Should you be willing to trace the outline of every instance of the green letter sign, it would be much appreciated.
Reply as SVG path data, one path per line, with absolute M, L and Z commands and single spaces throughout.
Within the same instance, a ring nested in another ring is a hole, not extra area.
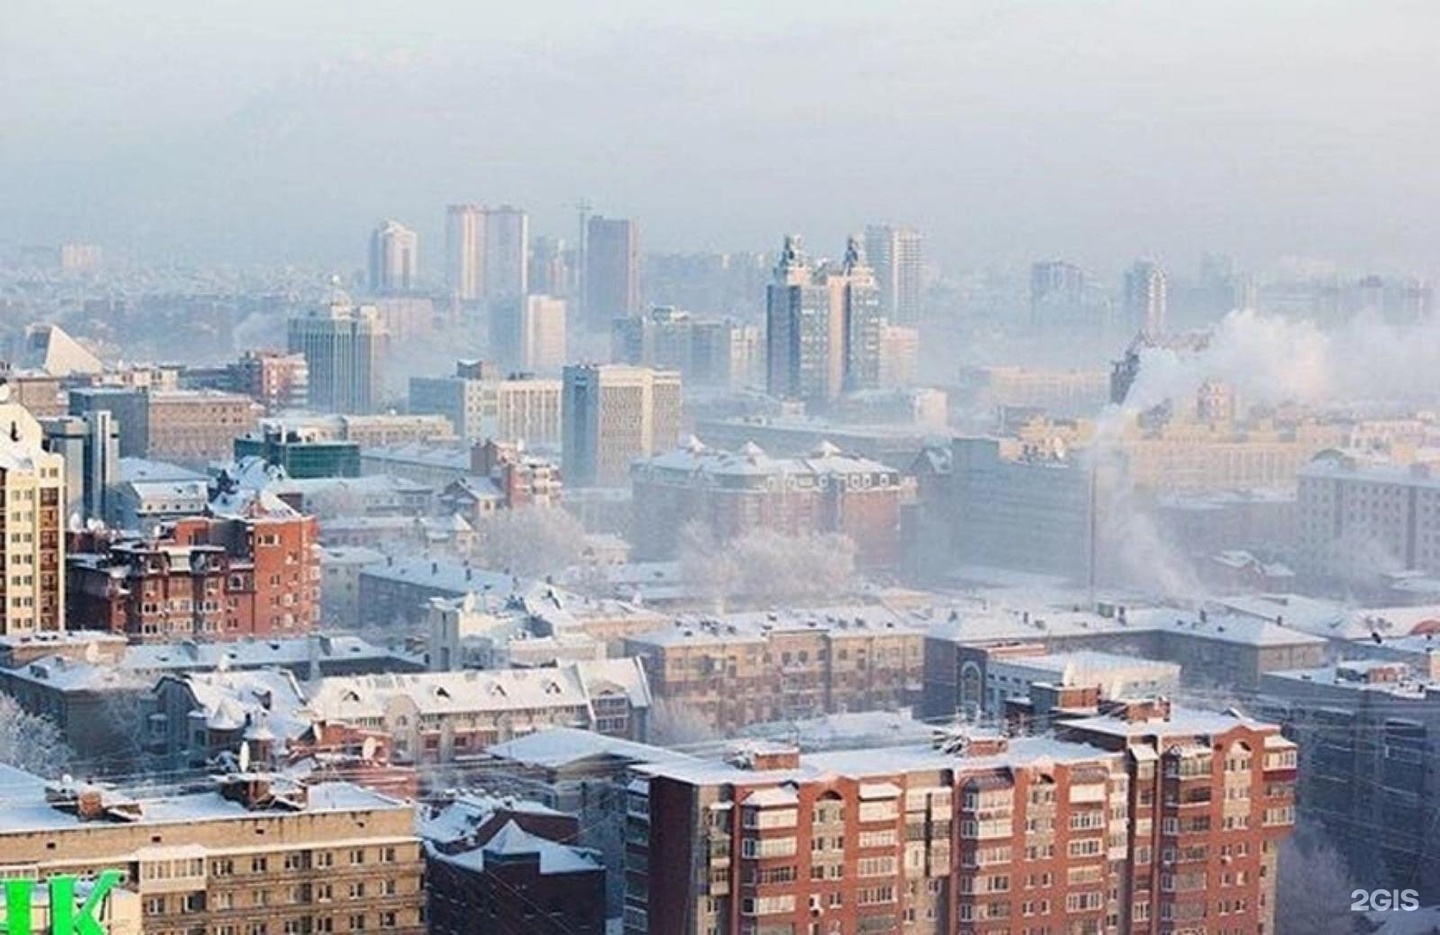
M 76 885 L 79 878 L 73 875 L 56 876 L 48 881 L 50 920 L 49 935 L 106 935 L 96 915 L 109 891 L 121 881 L 123 874 L 115 869 L 101 872 L 92 882 L 89 894 L 81 905 L 76 905 Z M 5 918 L 5 935 L 37 935 L 32 926 L 32 895 L 37 881 L 25 879 L 4 880 Z

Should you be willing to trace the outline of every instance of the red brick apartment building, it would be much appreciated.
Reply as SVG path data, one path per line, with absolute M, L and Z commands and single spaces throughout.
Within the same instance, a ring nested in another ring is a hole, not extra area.
M 320 613 L 318 527 L 314 517 L 300 515 L 277 501 L 262 507 L 257 500 L 237 513 L 184 518 L 162 528 L 154 539 L 128 539 L 89 533 L 73 534 L 67 566 L 67 608 L 70 627 L 107 630 L 143 642 L 166 642 L 185 638 L 236 639 L 252 636 L 299 636 L 316 626 Z
M 1078 712 L 1053 735 L 1009 738 L 994 734 L 954 735 L 929 746 L 800 755 L 790 750 L 758 747 L 728 762 L 671 762 L 636 767 L 627 807 L 625 927 L 628 935 L 875 935 L 879 933 L 985 935 L 1265 935 L 1273 932 L 1277 847 L 1293 823 L 1294 746 L 1275 727 L 1225 715 L 1170 710 L 1164 703 L 1138 703 L 1100 712 Z

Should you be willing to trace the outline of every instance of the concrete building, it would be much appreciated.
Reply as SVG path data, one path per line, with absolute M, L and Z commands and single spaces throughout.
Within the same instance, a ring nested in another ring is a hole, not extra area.
M 530 292 L 528 282 L 530 235 L 528 214 L 524 210 L 508 205 L 485 210 L 484 255 L 484 270 L 481 295 L 492 307 L 497 303 L 510 302 L 524 297 Z
M 321 411 L 344 413 L 368 413 L 378 408 L 383 385 L 383 360 L 387 345 L 387 335 L 373 306 L 355 307 L 344 294 L 336 293 L 326 308 L 312 310 L 306 315 L 290 319 L 288 326 L 288 347 L 290 352 L 303 354 L 309 366 L 309 404 Z
M 822 405 L 840 394 L 844 382 L 846 337 L 843 316 L 835 313 L 832 300 L 840 296 L 838 279 L 835 296 L 827 284 L 817 280 L 817 272 L 803 251 L 803 242 L 798 235 L 788 235 L 774 271 L 774 280 L 767 290 L 766 335 L 767 391 L 771 396 L 801 400 L 809 404 Z
M 596 215 L 588 218 L 583 252 L 585 261 L 583 281 L 584 295 L 583 318 L 591 331 L 604 330 L 614 318 L 639 312 L 642 307 L 640 275 L 640 231 L 638 221 L 631 219 L 612 219 Z
M 412 377 L 410 381 L 410 408 L 412 412 L 430 412 L 445 416 L 454 426 L 457 435 L 467 443 L 489 438 L 522 442 L 533 447 L 558 446 L 561 436 L 561 380 L 537 378 L 529 374 L 512 374 L 508 376 L 461 361 L 453 377 Z
M 96 875 L 107 870 L 121 870 L 125 887 L 140 895 L 142 931 L 193 931 L 225 921 L 219 930 L 321 932 L 380 929 L 404 935 L 424 935 L 422 861 L 410 804 L 339 782 L 301 786 L 264 774 L 237 774 L 218 779 L 209 790 L 133 797 L 113 788 L 70 782 L 52 783 L 12 770 L 6 776 L 7 798 L 0 840 L 15 875 L 45 878 L 60 874 Z
M 249 396 L 215 391 L 152 391 L 141 392 L 149 410 L 146 419 L 147 440 L 143 457 L 199 464 L 228 458 L 235 437 L 255 429 L 261 409 Z M 120 428 L 123 439 L 126 429 L 122 421 Z
M 1174 664 L 1088 650 L 1048 653 L 1036 646 L 1037 653 L 1008 652 L 991 658 L 985 674 L 986 681 L 983 713 L 992 716 L 1004 714 L 1006 702 L 1013 698 L 1030 698 L 1032 686 L 1043 685 L 1058 688 L 1097 688 L 1099 698 L 1107 700 L 1129 700 L 1172 694 L 1180 685 L 1181 666 Z
M 1129 333 L 1157 337 L 1165 334 L 1167 323 L 1168 286 L 1166 274 L 1162 268 L 1152 261 L 1139 260 L 1126 272 L 1124 282 L 1124 322 Z
M 901 512 L 915 491 L 913 480 L 878 462 L 842 453 L 836 446 L 824 444 L 802 458 L 774 458 L 752 443 L 734 453 L 710 449 L 693 439 L 688 445 L 632 464 L 631 481 L 635 513 L 631 538 L 637 560 L 648 561 L 674 558 L 682 530 L 692 521 L 700 521 L 722 542 L 764 528 L 790 535 L 839 532 L 855 541 L 857 564 L 870 568 L 897 567 L 901 561 Z
M 761 357 L 759 328 L 730 320 L 698 317 L 670 306 L 657 306 L 647 313 L 615 319 L 612 328 L 612 358 L 615 363 L 679 370 L 687 385 L 738 388 L 753 385 L 758 378 Z
M 1053 418 L 1092 416 L 1108 403 L 1109 375 L 1105 370 L 1050 370 L 1009 366 L 963 367 L 959 375 L 959 390 L 956 395 L 956 402 L 978 413 L 991 413 L 1003 408 L 1030 408 L 1042 410 Z
M 549 373 L 557 372 L 566 362 L 566 303 L 564 299 L 543 295 L 527 295 L 496 300 L 491 306 L 490 329 L 490 351 L 500 366 L 510 371 Z
M 369 250 L 368 283 L 370 292 L 379 295 L 405 293 L 418 287 L 418 237 L 415 232 L 393 220 L 385 220 L 372 232 Z
M 65 629 L 65 537 L 67 500 L 66 465 L 61 455 L 45 450 L 42 425 L 22 406 L 10 399 L 8 385 L 0 387 L 0 473 L 0 495 L 4 501 L 0 514 L 0 634 L 13 635 Z
M 865 230 L 865 251 L 874 270 L 879 289 L 881 313 L 894 324 L 911 327 L 918 325 L 924 317 L 924 248 L 922 235 L 910 226 L 870 225 Z
M 1418 462 L 1408 467 L 1366 459 L 1339 451 L 1324 451 L 1300 471 L 1298 499 L 1298 540 L 1297 571 L 1312 583 L 1331 586 L 1354 585 L 1375 587 L 1384 573 L 1416 571 L 1431 575 L 1440 574 L 1440 462 Z
M 119 479 L 119 431 L 110 412 L 99 410 L 83 416 L 66 416 L 42 420 L 45 449 L 64 458 L 66 499 L 64 515 L 67 528 L 73 521 L 104 520 L 112 514 L 112 496 Z
M 307 408 L 309 398 L 309 366 L 303 354 L 264 349 L 244 351 L 239 359 L 221 367 L 208 369 L 188 368 L 181 376 L 182 387 L 189 389 L 210 389 L 247 395 L 262 406 L 266 414 Z
M 564 368 L 564 384 L 561 408 L 563 469 L 566 482 L 572 486 L 621 486 L 627 481 L 632 460 L 666 449 L 680 439 L 682 396 L 680 373 L 619 365 L 577 365 Z
M 776 744 L 742 748 L 728 761 L 654 763 L 635 766 L 628 801 L 625 922 L 626 933 L 700 933 L 719 930 L 860 932 L 945 933 L 999 932 L 1024 924 L 1031 931 L 1162 933 L 1223 919 L 1227 931 L 1272 932 L 1277 850 L 1293 823 L 1294 748 L 1273 725 L 1141 702 L 1068 720 L 1053 735 L 1009 738 L 977 730 L 957 731 L 933 744 L 800 755 Z
M 876 366 L 876 388 L 910 387 L 917 384 L 920 334 L 917 328 L 884 324 L 879 329 L 878 360 Z
M 1297 809 L 1300 818 L 1321 822 L 1352 866 L 1377 871 L 1374 884 L 1418 889 L 1427 904 L 1440 893 L 1437 841 L 1427 831 L 1440 817 L 1440 791 L 1436 784 L 1436 731 L 1440 729 L 1440 685 L 1431 671 L 1391 660 L 1347 661 L 1325 667 L 1268 673 L 1262 678 L 1256 710 L 1284 725 L 1286 734 L 1300 745 Z
M 836 713 L 905 707 L 918 701 L 923 662 L 924 632 L 895 614 L 877 606 L 843 606 L 775 612 L 732 613 L 719 617 L 681 616 L 668 628 L 627 638 L 624 652 L 642 660 L 655 696 L 694 713 L 724 734 L 750 725 Z

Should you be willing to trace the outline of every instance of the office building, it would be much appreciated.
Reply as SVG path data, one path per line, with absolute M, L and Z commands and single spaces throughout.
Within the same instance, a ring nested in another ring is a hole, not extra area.
M 460 439 L 470 442 L 491 438 L 507 441 L 524 441 L 528 446 L 558 446 L 561 433 L 560 401 L 562 384 L 560 380 L 536 378 L 527 374 L 502 376 L 502 372 L 487 365 L 479 367 L 461 361 L 455 375 L 446 377 L 411 377 L 409 393 L 409 409 L 417 413 L 437 413 L 449 419 Z
M 897 388 L 913 387 L 918 381 L 920 335 L 917 328 L 882 323 L 879 328 L 878 360 L 875 367 L 876 379 L 875 388 L 885 390 Z
M 866 228 L 865 251 L 874 270 L 880 296 L 881 313 L 894 324 L 915 327 L 924 318 L 924 261 L 923 238 L 917 230 L 905 226 L 873 225 Z
M 134 796 L 112 787 L 63 780 L 53 783 L 6 767 L 6 819 L 0 839 L 12 875 L 42 879 L 65 873 L 94 878 L 106 871 L 121 870 L 121 888 L 139 896 L 142 931 L 314 932 L 382 930 L 400 935 L 425 935 L 422 858 L 411 805 L 346 783 L 322 782 L 305 786 L 265 773 L 239 773 L 217 778 L 200 791 L 148 792 Z M 73 917 L 65 931 L 85 931 Z
M 1126 273 L 1124 283 L 1124 319 L 1127 330 L 1132 334 L 1141 334 L 1151 337 L 1159 337 L 1165 333 L 1167 324 L 1168 287 L 1166 274 L 1156 263 L 1146 260 L 1136 262 Z
M 377 295 L 393 294 L 410 292 L 418 287 L 418 238 L 415 232 L 393 220 L 385 220 L 372 232 L 369 251 L 368 284 L 370 292 Z
M 288 347 L 291 352 L 303 354 L 308 364 L 310 405 L 318 410 L 340 413 L 367 413 L 379 408 L 383 386 L 383 362 L 388 336 L 373 307 L 355 307 L 343 293 L 336 293 L 325 308 L 315 309 L 303 316 L 290 319 L 288 326 Z
M 839 274 L 827 276 L 827 285 L 830 289 L 832 315 L 837 308 L 843 321 L 844 361 L 843 389 L 848 392 L 875 389 L 881 387 L 882 344 L 886 321 L 874 270 L 869 266 L 859 237 L 850 237 Z
M 233 440 L 234 459 L 238 463 L 248 458 L 258 458 L 281 470 L 283 477 L 295 480 L 360 476 L 360 446 L 357 442 L 328 438 L 307 427 L 288 427 L 283 423 L 267 422 L 255 431 Z
M 573 252 L 568 250 L 563 239 L 543 236 L 538 236 L 533 241 L 530 254 L 528 281 L 528 290 L 533 293 L 566 298 L 571 297 L 574 283 Z
M 1080 267 L 1062 260 L 1039 261 L 1032 265 L 1029 290 L 1030 326 L 1032 330 L 1050 333 L 1096 336 L 1103 334 L 1111 324 L 1111 301 Z
M 111 412 L 100 410 L 81 416 L 63 416 L 42 421 L 45 449 L 64 458 L 66 499 L 64 510 L 64 520 L 67 527 L 90 520 L 104 520 L 111 515 L 113 490 L 119 481 L 119 432 Z
M 640 312 L 642 305 L 640 278 L 640 234 L 638 222 L 632 219 L 612 219 L 596 215 L 589 218 L 586 228 L 583 319 L 592 331 L 606 328 L 614 318 Z
M 0 496 L 5 508 L 0 510 L 0 616 L 0 634 L 17 635 L 64 629 L 65 583 L 64 571 L 65 553 L 66 466 L 61 455 L 45 450 L 42 426 L 25 408 L 10 399 L 8 386 L 0 385 L 0 478 Z
M 687 385 L 740 388 L 751 385 L 757 376 L 760 357 L 760 333 L 758 327 L 738 323 L 732 320 L 698 317 L 669 306 L 657 306 L 644 314 L 617 318 L 612 325 L 612 358 L 615 363 L 679 370 Z
M 680 373 L 620 365 L 577 365 L 565 367 L 561 405 L 563 470 L 566 483 L 572 486 L 622 486 L 628 483 L 631 461 L 674 446 L 680 437 L 682 397 Z
M 70 390 L 69 407 L 71 416 L 87 417 L 100 412 L 108 412 L 119 435 L 119 457 L 176 461 L 193 464 L 202 464 L 227 458 L 234 438 L 255 428 L 262 407 L 249 396 L 215 390 L 183 390 L 146 387 L 117 387 L 101 386 Z
M 529 295 L 499 299 L 491 307 L 490 344 L 491 354 L 501 367 L 514 371 L 537 372 L 557 372 L 566 363 L 566 326 L 567 312 L 565 300 L 543 295 Z
M 711 931 L 820 931 L 953 935 L 1009 931 L 1152 934 L 1203 929 L 1210 920 L 1227 932 L 1273 932 L 1278 847 L 1293 825 L 1294 746 L 1274 726 L 1227 715 L 1173 709 L 1164 701 L 1139 701 L 1074 712 L 1047 735 L 1009 737 L 976 728 L 957 728 L 927 745 L 798 754 L 793 747 L 758 742 L 739 747 L 726 761 L 673 761 L 635 765 L 627 810 L 625 932 L 695 935 Z
M 238 361 L 227 366 L 230 377 L 230 385 L 215 387 L 247 395 L 261 404 L 268 415 L 289 409 L 305 409 L 309 402 L 309 367 L 305 356 L 300 353 L 286 353 L 275 350 L 246 350 Z
M 790 535 L 840 533 L 854 540 L 857 564 L 869 568 L 896 567 L 901 559 L 901 512 L 914 495 L 914 481 L 878 462 L 844 454 L 834 446 L 825 444 L 799 458 L 774 458 L 752 443 L 735 452 L 712 450 L 693 440 L 691 444 L 633 463 L 631 477 L 635 515 L 630 535 L 636 558 L 644 561 L 674 559 L 682 530 L 691 521 L 700 521 L 723 542 L 766 528 Z

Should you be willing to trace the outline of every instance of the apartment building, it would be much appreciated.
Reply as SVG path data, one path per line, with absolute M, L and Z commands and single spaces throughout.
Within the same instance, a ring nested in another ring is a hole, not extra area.
M 656 698 L 674 702 L 694 711 L 721 732 L 732 732 L 749 725 L 832 713 L 905 707 L 919 701 L 923 668 L 924 631 L 879 606 L 845 606 L 778 612 L 737 613 L 718 617 L 681 617 L 668 628 L 626 639 L 624 652 L 641 660 Z
M 264 774 L 233 774 L 200 791 L 132 797 L 112 788 L 68 782 L 52 783 L 9 769 L 5 773 L 6 801 L 0 811 L 0 847 L 4 847 L 8 876 L 44 879 L 64 874 L 87 876 L 113 869 L 121 874 L 119 888 L 139 895 L 144 933 L 204 933 L 211 935 L 380 931 L 397 935 L 424 935 L 423 861 L 410 804 L 340 782 L 298 787 Z
M 161 527 L 153 538 L 135 539 L 112 534 L 76 533 L 66 572 L 68 583 L 67 614 L 72 627 L 108 630 L 139 641 L 166 642 L 184 638 L 235 639 L 247 636 L 301 636 L 318 623 L 320 614 L 318 530 L 316 518 L 302 515 L 263 492 L 243 503 L 234 503 L 234 495 L 223 494 L 210 502 L 210 515 L 187 517 Z
M 42 426 L 23 406 L 11 400 L 8 387 L 0 383 L 0 428 L 6 440 L 0 447 L 0 635 L 14 635 L 63 630 L 66 594 L 64 541 L 66 490 L 64 457 L 45 450 Z
M 630 473 L 635 513 L 631 535 L 637 559 L 664 560 L 675 556 L 681 530 L 692 521 L 700 521 L 723 542 L 764 528 L 795 536 L 810 533 L 841 533 L 855 542 L 857 564 L 869 568 L 898 567 L 902 558 L 901 512 L 915 494 L 914 480 L 879 462 L 847 454 L 827 442 L 800 458 L 775 458 L 750 442 L 735 453 L 710 449 L 693 438 L 687 445 L 632 464 Z
M 784 935 L 804 933 L 1108 933 L 1223 932 L 1230 935 L 1273 932 L 1277 846 L 1293 824 L 1294 745 L 1280 736 L 1278 727 L 1224 715 L 1180 711 L 1152 701 L 1081 714 L 1051 735 L 1009 738 L 977 730 L 957 731 L 928 745 L 798 755 L 793 748 L 756 744 L 726 761 L 674 761 L 636 766 L 627 804 L 626 933 L 662 935 L 730 931 Z
M 547 726 L 570 726 L 636 740 L 645 738 L 651 694 L 643 667 L 634 659 L 609 659 L 563 665 L 546 669 L 519 669 L 325 678 L 309 687 L 305 709 L 316 720 L 382 731 L 389 737 L 396 762 L 451 763 L 479 756 L 489 746 Z
M 504 441 L 522 441 L 531 446 L 550 446 L 558 443 L 561 435 L 561 380 L 541 379 L 526 373 L 505 373 L 486 363 L 460 360 L 453 375 L 441 377 L 411 377 L 409 385 L 409 404 L 412 412 L 440 414 L 449 419 L 458 435 L 467 442 L 492 437 Z

